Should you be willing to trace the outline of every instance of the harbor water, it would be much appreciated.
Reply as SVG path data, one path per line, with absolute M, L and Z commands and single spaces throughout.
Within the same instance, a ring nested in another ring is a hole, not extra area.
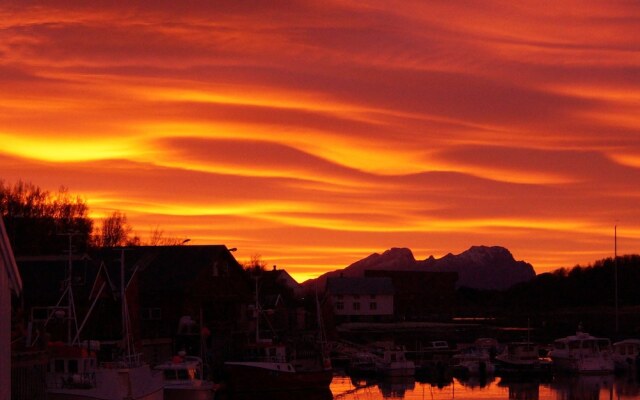
M 446 383 L 419 382 L 412 378 L 404 379 L 369 381 L 355 380 L 347 376 L 335 376 L 331 388 L 333 399 L 355 400 L 402 399 L 412 400 L 423 399 L 468 399 L 473 400 L 492 399 L 539 400 L 583 400 L 618 399 L 623 400 L 640 399 L 640 386 L 636 377 L 608 375 L 556 376 L 546 381 L 520 378 L 516 380 L 497 377 L 490 377 L 484 380 L 474 379 L 462 380 L 455 378 Z
M 418 400 L 428 399 L 433 400 L 445 399 L 482 400 L 496 399 L 517 400 L 634 400 L 640 399 L 640 384 L 635 376 L 625 375 L 621 376 L 609 375 L 556 376 L 546 381 L 531 379 L 506 380 L 500 377 L 490 377 L 484 380 L 474 379 L 463 380 L 455 378 L 445 383 L 422 382 L 413 378 L 397 378 L 392 380 L 378 379 L 365 380 L 352 378 L 345 375 L 335 375 L 328 391 L 283 391 L 268 393 L 245 394 L 241 396 L 232 396 L 219 393 L 216 399 L 239 400 L 265 400 L 269 399 L 288 400 L 369 400 L 395 399 Z

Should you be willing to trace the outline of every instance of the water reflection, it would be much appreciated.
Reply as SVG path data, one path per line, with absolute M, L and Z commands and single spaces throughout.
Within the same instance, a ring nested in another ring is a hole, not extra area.
M 586 376 L 561 376 L 531 379 L 525 377 L 511 378 L 490 377 L 486 379 L 471 379 L 463 380 L 456 378 L 446 382 L 438 382 L 421 379 L 417 381 L 413 379 L 399 380 L 353 379 L 346 376 L 335 376 L 331 388 L 334 399 L 355 400 L 405 399 L 409 400 L 426 399 L 479 399 L 548 400 L 633 400 L 640 399 L 640 386 L 636 376 L 588 375 Z
M 551 387 L 557 394 L 557 400 L 570 400 L 574 399 L 587 400 L 596 400 L 602 398 L 613 398 L 614 376 L 610 375 L 574 376 L 564 376 L 560 375 L 555 377 L 554 381 L 551 383 Z
M 404 398 L 407 391 L 413 391 L 415 387 L 415 379 L 412 377 L 397 377 L 393 378 L 389 378 L 379 381 L 377 385 L 381 394 L 383 398 Z
M 511 381 L 503 382 L 502 380 L 497 384 L 501 387 L 506 387 L 508 390 L 508 399 L 517 400 L 540 400 L 540 383 L 535 381 Z
M 217 393 L 215 399 L 218 400 L 332 400 L 334 397 L 332 393 L 329 389 L 324 390 L 292 390 L 288 391 L 284 390 L 261 392 L 251 392 L 231 394 L 232 393 Z

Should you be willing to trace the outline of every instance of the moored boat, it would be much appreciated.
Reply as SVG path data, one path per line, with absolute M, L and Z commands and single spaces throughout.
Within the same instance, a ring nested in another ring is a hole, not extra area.
M 413 361 L 407 360 L 405 352 L 403 349 L 394 348 L 396 349 L 384 349 L 376 360 L 376 371 L 381 375 L 389 377 L 411 377 L 415 375 L 415 365 Z
M 120 400 L 124 399 L 141 400 L 163 400 L 162 375 L 152 371 L 147 364 L 141 362 L 140 355 L 130 358 L 108 363 L 98 363 L 95 352 L 83 347 L 62 344 L 49 346 L 49 363 L 46 375 L 47 392 L 49 400 Z
M 255 341 L 245 346 L 239 359 L 226 361 L 224 365 L 228 386 L 232 392 L 262 392 L 288 390 L 302 390 L 313 389 L 328 390 L 333 377 L 333 371 L 320 316 L 319 302 L 316 296 L 316 301 L 318 320 L 318 336 L 307 340 L 283 342 L 276 342 L 271 338 L 262 338 L 260 334 L 260 318 L 262 311 L 259 301 L 259 285 L 256 277 L 256 292 L 255 314 L 256 320 Z
M 55 318 L 66 319 L 69 339 L 66 343 L 59 342 L 49 343 L 48 347 L 49 359 L 45 378 L 48 400 L 163 400 L 163 381 L 161 373 L 154 371 L 143 361 L 141 353 L 136 353 L 129 330 L 128 311 L 125 294 L 124 255 L 123 249 L 121 260 L 121 289 L 120 293 L 122 313 L 123 336 L 119 355 L 107 362 L 99 362 L 96 353 L 100 348 L 98 341 L 80 341 L 81 329 L 84 323 L 78 329 L 73 298 L 71 250 L 65 289 L 56 307 L 51 308 L 49 315 L 42 328 Z M 90 310 L 94 307 L 107 283 L 103 280 Z M 75 338 L 72 334 L 72 326 L 76 327 Z M 66 307 L 60 306 L 66 298 Z M 35 340 L 40 340 L 38 335 Z M 89 312 L 85 318 L 89 317 Z
M 189 356 L 180 353 L 171 359 L 153 368 L 162 372 L 164 379 L 164 400 L 213 400 L 216 388 L 213 382 L 209 381 L 203 379 L 203 365 L 201 357 Z
M 251 392 L 264 391 L 318 389 L 327 389 L 332 381 L 333 373 L 329 357 L 322 357 L 318 359 L 288 359 L 287 354 L 287 347 L 283 344 L 275 344 L 268 340 L 262 340 L 246 349 L 253 355 L 242 360 L 225 362 L 224 366 L 227 374 L 229 387 L 235 392 L 253 391 Z
M 612 357 L 610 340 L 606 338 L 601 338 L 595 337 L 579 330 L 575 335 L 555 340 L 549 355 L 552 360 L 554 368 L 561 371 L 576 373 L 588 373 L 603 374 L 614 372 L 614 362 Z
M 464 349 L 459 353 L 453 356 L 454 363 L 453 368 L 454 373 L 463 374 L 463 375 L 480 376 L 493 375 L 495 371 L 495 366 L 492 361 L 488 350 L 474 346 L 472 346 Z
M 550 358 L 540 356 L 540 349 L 537 344 L 530 342 L 513 342 L 507 344 L 502 352 L 495 357 L 496 369 L 496 373 L 507 374 L 537 374 L 550 372 L 552 363 Z

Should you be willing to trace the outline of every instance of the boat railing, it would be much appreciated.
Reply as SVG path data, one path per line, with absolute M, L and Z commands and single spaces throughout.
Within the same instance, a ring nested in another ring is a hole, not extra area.
M 47 386 L 54 389 L 69 388 L 86 389 L 96 387 L 96 376 L 94 372 L 87 372 L 85 373 L 64 373 L 54 374 L 47 379 Z
M 264 357 L 259 357 L 259 361 L 272 362 L 282 363 L 287 362 L 286 358 L 282 356 L 262 356 Z
M 104 362 L 100 363 L 100 367 L 108 369 L 130 368 L 139 366 L 143 364 L 143 353 L 137 353 L 135 354 L 122 356 L 120 359 L 114 361 L 108 362 Z

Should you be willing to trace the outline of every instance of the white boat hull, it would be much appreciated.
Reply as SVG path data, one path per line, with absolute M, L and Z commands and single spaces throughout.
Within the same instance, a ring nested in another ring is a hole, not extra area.
M 612 359 L 603 357 L 585 358 L 568 358 L 554 357 L 553 359 L 554 367 L 559 370 L 567 372 L 578 373 L 583 373 L 606 374 L 614 372 L 614 363 Z
M 147 366 L 125 369 L 100 369 L 95 372 L 95 384 L 90 387 L 74 387 L 59 380 L 54 376 L 48 377 L 48 400 L 121 400 L 125 399 L 138 400 L 163 400 L 163 383 L 161 374 L 153 374 Z

